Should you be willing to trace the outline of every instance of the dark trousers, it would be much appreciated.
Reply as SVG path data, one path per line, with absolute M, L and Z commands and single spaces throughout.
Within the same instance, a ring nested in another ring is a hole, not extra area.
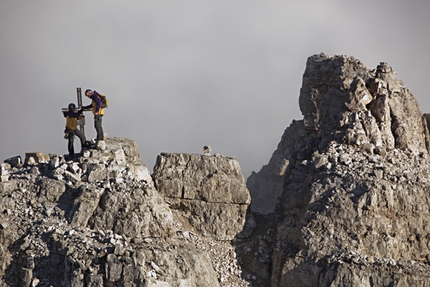
M 81 152 L 83 148 L 86 141 L 86 138 L 84 133 L 77 129 L 75 130 L 71 130 L 69 131 L 68 142 L 68 146 L 69 156 L 73 157 L 74 155 L 74 137 L 75 135 L 79 137 L 81 144 Z
M 104 138 L 104 134 L 102 126 L 102 119 L 103 115 L 95 115 L 94 118 L 94 125 L 96 130 L 97 136 L 97 140 L 103 140 Z

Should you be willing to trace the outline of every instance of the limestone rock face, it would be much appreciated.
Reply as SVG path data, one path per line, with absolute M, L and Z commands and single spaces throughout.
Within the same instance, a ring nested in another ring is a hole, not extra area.
M 308 58 L 299 100 L 303 120 L 293 122 L 285 131 L 277 148 L 269 162 L 260 172 L 252 174 L 247 182 L 253 199 L 252 210 L 267 227 L 257 225 L 261 233 L 276 230 L 275 238 L 263 240 L 268 247 L 261 257 L 271 257 L 265 268 L 271 276 L 259 286 L 426 286 L 430 280 L 429 255 L 430 242 L 428 221 L 430 208 L 429 184 L 430 170 L 428 150 L 429 144 L 428 115 L 423 116 L 414 97 L 388 64 L 382 63 L 374 70 L 369 70 L 358 60 L 351 57 L 339 56 L 329 57 L 321 53 Z M 263 219 L 271 214 L 278 220 L 271 222 Z M 249 243 L 242 243 L 245 251 Z M 258 270 L 250 264 L 249 269 Z M 262 202 L 267 195 L 268 201 Z
M 247 184 L 253 198 L 265 198 L 267 194 L 273 201 L 261 204 L 259 200 L 252 204 L 252 211 L 264 214 L 274 212 L 276 203 L 275 197 L 280 195 L 285 171 L 291 167 L 290 163 L 293 152 L 297 153 L 298 158 L 303 157 L 309 147 L 323 141 L 324 145 L 331 140 L 373 150 L 377 152 L 396 149 L 407 150 L 417 153 L 429 153 L 429 134 L 426 117 L 420 112 L 418 103 L 411 93 L 397 77 L 395 71 L 386 63 L 382 63 L 374 70 L 368 70 L 362 62 L 352 57 L 340 56 L 329 57 L 323 54 L 308 57 L 299 99 L 300 108 L 304 117 L 303 121 L 293 123 L 285 132 L 277 148 L 269 162 L 259 173 L 253 173 L 248 180 Z
M 340 56 L 330 57 L 320 54 L 308 58 L 299 99 L 300 108 L 304 117 L 304 124 L 307 129 L 320 130 L 321 134 L 335 132 L 339 130 L 346 132 L 345 139 L 350 143 L 359 145 L 369 143 L 389 149 L 397 148 L 417 152 L 428 152 L 428 134 L 427 125 L 420 111 L 418 103 L 411 93 L 397 77 L 396 73 L 388 64 L 383 62 L 378 65 L 376 70 L 370 71 L 358 60 L 351 57 Z
M 277 224 L 277 244 L 273 252 L 273 263 L 272 286 L 333 286 L 358 286 L 372 286 L 376 282 L 374 278 L 380 278 L 379 286 L 418 286 L 424 286 L 429 279 L 428 274 L 428 236 L 429 228 L 426 224 L 430 206 L 428 194 L 430 173 L 428 160 L 414 154 L 396 150 L 387 152 L 384 157 L 359 150 L 347 145 L 333 143 L 323 152 L 317 149 L 310 159 L 295 163 L 296 167 L 286 179 L 281 201 L 283 220 Z M 391 279 L 401 275 L 402 280 Z M 400 282 L 416 282 L 405 285 Z M 339 264 L 345 264 L 344 268 L 339 268 Z M 287 282 L 296 282 L 296 285 Z
M 188 205 L 179 203 L 173 209 L 168 199 L 176 199 L 165 193 L 170 192 L 167 186 L 172 186 L 173 182 L 162 183 L 160 178 L 154 177 L 161 188 L 161 193 L 156 187 L 150 173 L 140 158 L 136 142 L 125 138 L 109 138 L 104 142 L 99 142 L 96 149 L 85 150 L 79 159 L 67 160 L 61 155 L 50 155 L 47 161 L 13 167 L 9 164 L 2 164 L 2 178 L 0 188 L 0 286 L 7 286 L 174 286 L 247 286 L 236 258 L 235 247 L 226 238 L 233 238 L 242 228 L 250 198 L 237 162 L 231 158 L 206 156 L 200 159 L 198 167 L 194 166 L 196 156 L 189 156 L 190 172 L 199 173 L 201 167 L 206 178 L 204 184 L 195 180 L 192 176 L 174 179 L 174 184 L 187 191 Z M 188 221 L 191 212 L 201 214 L 202 219 L 193 226 Z M 163 176 L 163 166 L 158 166 L 158 175 Z M 174 156 L 165 156 L 173 161 Z
M 173 208 L 187 210 L 188 223 L 205 236 L 214 238 L 218 240 L 231 240 L 242 230 L 245 220 L 246 211 L 250 202 L 250 196 L 238 163 L 236 159 L 217 155 L 211 156 L 206 155 L 162 153 L 158 156 L 153 175 L 156 188 L 166 197 Z

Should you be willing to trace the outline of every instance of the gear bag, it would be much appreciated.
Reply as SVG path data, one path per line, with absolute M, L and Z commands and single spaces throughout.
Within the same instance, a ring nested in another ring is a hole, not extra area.
M 108 100 L 105 95 L 99 94 L 99 96 L 101 100 L 101 107 L 104 108 L 108 108 L 109 103 Z

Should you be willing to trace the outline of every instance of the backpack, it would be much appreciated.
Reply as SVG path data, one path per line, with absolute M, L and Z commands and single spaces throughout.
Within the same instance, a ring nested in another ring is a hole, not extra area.
M 105 98 L 107 97 L 101 94 L 99 94 L 99 96 L 101 100 L 101 107 L 103 108 L 107 108 L 109 103 L 107 98 Z

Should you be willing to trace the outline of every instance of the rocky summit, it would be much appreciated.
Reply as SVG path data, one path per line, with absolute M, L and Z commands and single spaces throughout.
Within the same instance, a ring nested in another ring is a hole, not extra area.
M 104 142 L 100 142 L 97 149 L 85 150 L 81 157 L 70 160 L 58 155 L 40 156 L 26 165 L 5 163 L 1 164 L 2 178 L 0 185 L 0 262 L 1 286 L 146 286 L 151 287 L 180 286 L 248 286 L 237 260 L 235 248 L 230 242 L 242 229 L 250 199 L 237 159 L 218 155 L 160 154 L 152 176 L 140 158 L 136 141 L 122 138 L 109 138 Z
M 261 218 L 275 218 L 272 224 L 259 232 L 274 234 L 262 241 L 267 245 L 268 256 L 266 286 L 428 286 L 430 279 L 430 227 L 428 223 L 430 208 L 430 181 L 428 115 L 421 113 L 417 101 L 387 63 L 381 63 L 373 70 L 367 69 L 363 63 L 352 57 L 319 55 L 308 57 L 299 99 L 303 120 L 293 122 L 285 131 L 268 164 L 248 178 L 247 184 L 252 196 L 251 210 Z M 259 270 L 250 264 L 248 268 L 252 272 Z
M 418 103 L 411 92 L 397 76 L 393 68 L 383 61 L 372 71 L 355 57 L 318 55 L 308 57 L 299 98 L 303 119 L 294 121 L 286 129 L 269 162 L 245 181 L 236 158 L 210 153 L 210 147 L 205 147 L 204 154 L 160 153 L 151 173 L 141 160 L 136 142 L 125 138 L 109 138 L 73 159 L 54 154 L 28 153 L 24 162 L 16 157 L 5 160 L 0 166 L 0 286 L 146 287 L 225 286 L 275 286 L 428 286 L 430 281 L 430 212 L 429 115 L 421 113 Z

